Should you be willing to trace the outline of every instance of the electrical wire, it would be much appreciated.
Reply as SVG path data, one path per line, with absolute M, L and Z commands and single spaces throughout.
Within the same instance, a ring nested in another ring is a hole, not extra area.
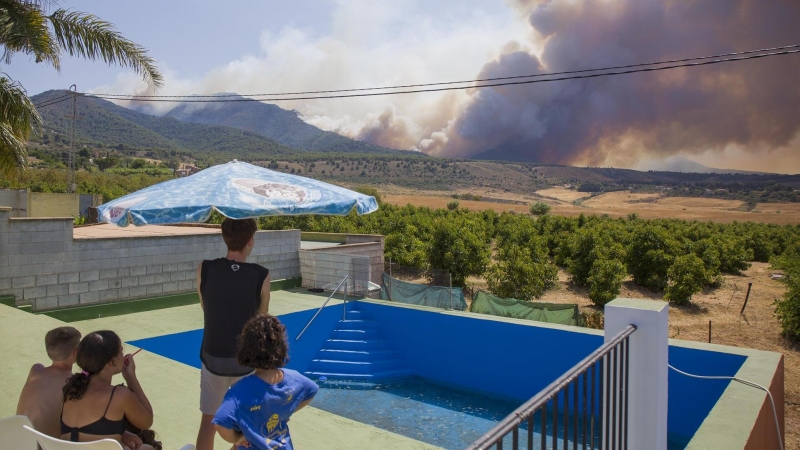
M 766 392 L 770 401 L 772 408 L 777 434 L 779 445 L 781 450 L 784 450 L 784 445 L 782 440 L 781 433 L 775 402 L 770 391 L 766 388 L 758 384 L 749 381 L 734 377 L 724 376 L 704 376 L 692 374 L 682 371 L 668 364 L 668 367 L 674 371 L 686 376 L 699 379 L 720 380 L 732 380 L 748 386 L 760 389 Z
M 650 72 L 682 68 L 696 67 L 715 64 L 744 61 L 769 57 L 796 54 L 800 53 L 800 50 L 783 50 L 785 51 L 758 54 L 733 58 L 717 59 L 705 61 L 656 67 L 643 68 L 620 71 L 562 77 L 487 84 L 471 86 L 446 87 L 430 89 L 421 89 L 386 92 L 371 92 L 367 93 L 302 97 L 276 98 L 248 98 L 194 99 L 149 98 L 137 96 L 115 97 L 98 94 L 81 93 L 85 96 L 110 100 L 124 100 L 146 102 L 197 103 L 253 102 L 260 101 L 269 101 L 273 102 L 286 101 L 328 99 L 350 98 L 434 92 L 517 85 L 602 77 L 644 72 Z
M 38 108 L 42 108 L 69 100 L 74 94 L 66 94 L 66 95 L 43 101 L 42 102 L 38 104 L 34 104 L 34 107 Z
M 245 96 L 249 97 L 272 96 L 299 95 L 352 92 L 378 90 L 399 89 L 445 85 L 486 82 L 549 76 L 574 74 L 607 70 L 613 70 L 647 66 L 677 63 L 759 53 L 800 48 L 800 44 L 754 50 L 728 53 L 715 55 L 635 64 L 567 71 L 535 74 L 456 81 L 376 87 L 296 92 L 253 94 L 240 95 L 236 94 L 190 95 L 136 95 L 135 98 L 191 98 L 195 99 L 204 98 L 221 98 Z M 127 94 L 100 94 L 93 95 L 108 97 L 132 97 Z

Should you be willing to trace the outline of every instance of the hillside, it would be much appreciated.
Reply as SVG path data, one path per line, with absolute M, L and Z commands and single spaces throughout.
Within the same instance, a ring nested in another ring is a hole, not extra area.
M 357 141 L 332 132 L 324 131 L 303 121 L 296 111 L 285 110 L 273 104 L 246 101 L 242 102 L 200 104 L 184 103 L 177 106 L 167 113 L 166 116 L 175 118 L 183 122 L 210 125 L 222 125 L 253 132 L 290 147 L 317 152 L 391 153 L 396 150 Z M 244 97 L 231 97 L 235 99 Z
M 109 147 L 149 149 L 154 148 L 193 151 L 203 153 L 227 153 L 250 157 L 270 158 L 291 156 L 298 153 L 297 149 L 290 148 L 258 134 L 226 126 L 214 126 L 186 123 L 170 117 L 157 117 L 130 110 L 101 99 L 78 96 L 76 103 L 77 118 L 76 125 L 76 144 L 98 144 Z M 70 133 L 72 108 L 71 101 L 65 101 L 38 109 L 44 121 L 43 134 L 34 141 L 47 145 L 50 140 L 63 141 Z M 34 96 L 33 101 L 38 104 L 60 97 L 67 92 L 53 90 Z

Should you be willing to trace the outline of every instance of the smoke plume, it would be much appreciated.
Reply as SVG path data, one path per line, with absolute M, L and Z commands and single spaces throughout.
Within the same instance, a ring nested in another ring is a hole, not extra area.
M 660 158 L 679 153 L 692 154 L 773 151 L 796 153 L 800 128 L 800 54 L 693 68 L 589 79 L 475 90 L 449 125 L 419 143 L 420 150 L 446 157 L 471 157 L 486 151 L 486 157 L 501 157 L 550 163 L 632 166 L 641 158 Z M 514 5 L 526 18 L 533 31 L 532 42 L 542 44 L 537 54 L 519 45 L 507 45 L 504 53 L 481 68 L 479 78 L 498 77 L 638 63 L 731 52 L 800 43 L 800 2 L 789 0 L 760 1 L 756 0 L 520 0 Z

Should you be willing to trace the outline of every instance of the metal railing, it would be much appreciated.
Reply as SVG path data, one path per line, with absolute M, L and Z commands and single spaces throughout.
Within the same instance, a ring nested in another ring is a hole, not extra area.
M 630 325 L 612 339 L 604 344 L 501 421 L 467 448 L 473 450 L 494 448 L 501 450 L 506 446 L 515 450 L 521 448 L 546 450 L 569 449 L 576 450 L 580 449 L 627 450 L 629 337 L 636 329 L 635 325 Z
M 295 340 L 299 340 L 304 333 L 322 310 L 343 285 L 345 286 L 343 293 L 344 297 L 343 302 L 343 314 L 342 319 L 345 320 L 346 313 L 347 293 L 347 287 L 346 282 L 349 278 L 349 275 L 346 275 L 329 296 L 309 321 L 298 335 Z

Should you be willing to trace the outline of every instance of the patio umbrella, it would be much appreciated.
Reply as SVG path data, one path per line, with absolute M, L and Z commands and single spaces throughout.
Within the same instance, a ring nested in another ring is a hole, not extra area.
M 337 186 L 301 176 L 286 174 L 235 160 L 228 163 L 214 166 L 187 177 L 174 179 L 151 186 L 104 204 L 97 208 L 99 221 L 118 224 L 119 226 L 206 222 L 214 209 L 225 216 L 236 219 L 249 218 L 272 215 L 299 215 L 306 214 L 329 215 L 347 215 L 354 209 L 360 215 L 375 212 L 379 208 L 375 198 Z

